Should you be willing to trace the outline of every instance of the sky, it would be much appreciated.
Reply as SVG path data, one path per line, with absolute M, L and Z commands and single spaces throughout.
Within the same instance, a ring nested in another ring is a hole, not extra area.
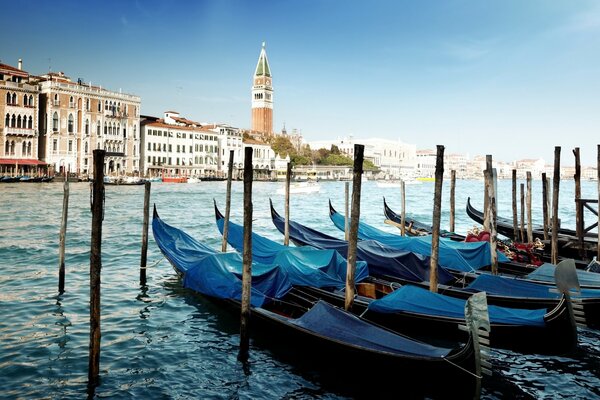
M 143 115 L 162 116 L 166 110 L 179 111 L 185 118 L 208 123 L 223 123 L 246 129 L 251 127 L 251 81 L 264 40 L 274 82 L 274 129 L 298 130 L 307 141 L 341 138 L 387 138 L 417 145 L 417 149 L 431 149 L 444 144 L 446 153 L 463 153 L 471 156 L 491 154 L 495 160 L 510 161 L 525 158 L 544 158 L 547 164 L 553 164 L 555 146 L 562 146 L 561 165 L 574 165 L 573 148 L 580 147 L 582 165 L 597 165 L 597 146 L 600 142 L 600 2 L 592 0 L 507 0 L 385 1 L 323 0 L 181 1 L 170 0 L 54 1 L 3 2 L 0 18 L 0 62 L 15 66 L 22 57 L 23 69 L 34 75 L 60 70 L 73 79 L 141 96 Z

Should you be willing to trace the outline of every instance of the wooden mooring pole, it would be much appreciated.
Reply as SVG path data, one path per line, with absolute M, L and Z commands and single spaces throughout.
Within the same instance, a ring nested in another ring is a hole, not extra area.
M 94 177 L 91 209 L 92 209 L 91 246 L 90 259 L 90 334 L 89 353 L 88 386 L 91 391 L 97 386 L 99 379 L 100 349 L 101 332 L 100 317 L 101 252 L 102 226 L 104 214 L 104 166 L 105 150 L 98 149 L 93 151 L 94 173 Z
M 527 212 L 527 237 L 528 243 L 533 243 L 532 217 L 532 175 L 530 171 L 527 171 L 526 175 L 527 189 L 527 196 L 526 200 Z
M 560 173 L 560 159 L 561 147 L 556 145 L 554 155 L 554 163 L 553 182 L 552 215 L 551 245 L 551 262 L 556 265 L 558 262 L 558 238 L 559 218 L 558 214 L 559 204 Z
M 348 241 L 349 239 L 349 217 L 350 219 L 349 212 L 349 182 L 345 182 L 345 240 Z
M 492 159 L 492 155 L 486 155 L 486 167 L 484 171 L 484 214 L 483 229 L 489 232 L 489 207 L 488 202 L 489 204 L 488 187 L 488 180 L 491 179 Z M 485 171 L 488 171 L 487 175 Z
M 488 188 L 488 198 L 490 225 L 490 240 L 491 268 L 492 274 L 496 275 L 498 271 L 497 244 L 497 230 L 496 226 L 497 222 L 496 197 L 495 182 L 495 169 L 490 170 L 492 171 L 488 171 L 489 184 L 487 188 Z
M 439 252 L 439 244 L 441 212 L 442 191 L 444 167 L 444 145 L 437 145 L 437 150 L 435 176 L 435 186 L 433 210 L 432 240 L 432 244 L 430 262 L 430 291 L 436 293 L 438 290 L 438 273 L 437 269 Z
M 356 258 L 358 234 L 358 229 L 360 214 L 361 182 L 363 170 L 364 152 L 364 145 L 354 144 L 354 151 L 353 182 L 350 228 L 349 231 L 349 238 L 347 260 L 346 292 L 345 303 L 345 309 L 348 311 L 352 310 L 355 291 L 355 280 Z
M 144 207 L 143 220 L 142 243 L 141 255 L 140 270 L 140 285 L 145 286 L 147 282 L 146 271 L 147 258 L 148 240 L 149 214 L 150 202 L 151 182 L 146 181 L 144 185 L 145 190 L 144 195 Z
M 406 198 L 405 185 L 405 181 L 401 180 L 401 216 L 402 221 L 401 228 L 401 236 L 405 236 L 406 232 Z
M 59 279 L 58 288 L 59 294 L 64 293 L 65 279 L 65 248 L 68 214 L 69 192 L 68 174 L 65 168 L 65 179 L 63 187 L 63 203 L 61 225 L 59 239 Z
M 451 170 L 451 175 L 450 198 L 450 213 L 449 226 L 450 232 L 455 232 L 455 196 L 456 176 L 456 172 L 455 170 Z
M 284 245 L 289 247 L 289 232 L 290 210 L 290 189 L 292 170 L 292 165 L 289 161 L 287 164 L 285 194 L 285 214 L 284 237 Z
M 585 259 L 584 236 L 583 206 L 581 202 L 581 177 L 580 154 L 580 148 L 576 147 L 573 151 L 575 159 L 575 172 L 574 176 L 575 190 L 576 218 L 576 234 L 578 241 L 579 255 L 580 259 Z
M 226 206 L 224 223 L 223 230 L 222 245 L 221 252 L 227 252 L 228 226 L 230 216 L 231 204 L 231 189 L 233 173 L 234 150 L 230 150 L 228 166 L 228 171 L 226 193 Z
M 521 242 L 525 242 L 525 232 L 524 228 L 525 222 L 525 192 L 524 185 L 522 182 L 520 185 L 520 238 Z
M 517 173 L 516 169 L 512 169 L 512 204 L 513 226 L 513 237 L 514 241 L 518 241 L 518 228 L 517 205 Z
M 240 347 L 238 356 L 238 360 L 244 362 L 248 361 L 249 339 L 248 329 L 250 314 L 251 286 L 252 260 L 252 216 L 253 212 L 252 205 L 252 192 L 253 170 L 252 159 L 253 151 L 252 147 L 245 147 L 244 162 L 244 198 L 243 202 L 244 206 L 243 257 L 242 286 L 241 316 L 240 333 Z
M 548 230 L 549 220 L 548 197 L 547 176 L 545 172 L 542 175 L 542 197 L 543 205 L 542 203 L 543 215 L 543 232 L 544 240 L 548 240 Z
M 598 210 L 598 221 L 597 230 L 598 234 L 597 245 L 597 261 L 600 262 L 600 144 L 598 145 L 597 146 L 597 173 L 598 205 L 597 212 Z

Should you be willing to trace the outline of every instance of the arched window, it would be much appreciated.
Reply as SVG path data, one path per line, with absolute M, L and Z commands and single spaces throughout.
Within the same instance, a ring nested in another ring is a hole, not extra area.
M 74 97 L 72 96 L 70 96 L 69 102 L 69 106 L 72 107 L 74 107 L 75 103 L 74 105 Z
M 23 106 L 27 106 L 29 105 L 28 102 L 28 96 L 25 94 L 23 97 Z
M 107 126 L 105 121 L 104 124 L 104 135 L 107 135 Z
M 10 116 L 7 112 L 5 120 L 5 126 L 8 127 L 9 127 L 10 121 Z
M 108 101 L 105 101 L 105 111 L 108 111 L 109 104 Z
M 86 119 L 85 126 L 85 134 L 88 135 L 89 135 L 89 121 L 90 120 Z
M 84 146 L 84 153 L 87 154 L 88 152 L 88 143 L 86 142 Z
M 101 112 L 101 102 L 99 99 L 97 106 L 97 111 L 100 112 Z
M 89 111 L 90 111 L 90 99 L 86 99 L 86 110 Z
M 15 127 L 20 128 L 21 128 L 21 125 L 22 119 L 20 114 L 17 118 L 17 126 Z
M 69 114 L 68 121 L 68 133 L 73 133 L 74 126 L 74 122 L 73 115 L 71 114 Z
M 58 113 L 56 112 L 54 112 L 53 117 L 53 131 L 58 131 L 59 126 L 59 122 Z
M 29 106 L 33 107 L 34 105 L 34 100 L 32 95 L 30 95 L 29 98 Z
M 12 102 L 10 102 L 14 105 L 18 104 L 17 103 L 17 97 L 16 93 L 13 93 L 12 96 Z
M 97 123 L 97 135 L 100 136 L 101 134 L 101 125 L 99 120 Z
M 29 129 L 33 129 L 33 120 L 32 116 L 29 116 L 28 123 L 28 124 L 27 128 Z
M 28 142 L 27 149 L 27 154 L 31 156 L 32 152 L 32 143 L 30 142 Z
M 7 92 L 6 95 L 6 101 L 7 105 L 10 105 L 11 103 L 11 96 L 10 92 Z

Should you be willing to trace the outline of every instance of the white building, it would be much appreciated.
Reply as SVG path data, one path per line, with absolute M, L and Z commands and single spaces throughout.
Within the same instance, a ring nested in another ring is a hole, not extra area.
M 205 128 L 216 133 L 217 133 L 219 150 L 217 161 L 219 174 L 224 177 L 226 177 L 228 172 L 228 166 L 231 152 L 233 149 L 234 155 L 233 153 L 234 161 L 233 159 L 234 176 L 236 176 L 235 171 L 243 169 L 243 159 L 244 155 L 243 148 L 243 136 L 242 131 L 238 128 L 232 127 L 228 125 L 222 125 L 218 124 L 211 126 L 205 126 Z
M 174 111 L 166 111 L 163 119 L 152 117 L 144 117 L 141 125 L 142 169 L 143 174 L 147 176 L 187 176 L 202 177 L 215 176 L 218 170 L 219 143 L 218 134 L 203 127 L 200 123 L 180 117 L 179 113 Z

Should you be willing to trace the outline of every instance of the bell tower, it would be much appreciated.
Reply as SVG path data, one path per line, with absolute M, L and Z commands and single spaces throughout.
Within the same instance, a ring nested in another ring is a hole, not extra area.
M 265 42 L 263 42 L 257 65 L 255 71 L 253 79 L 252 96 L 252 130 L 269 135 L 273 135 L 273 95 L 272 78 L 265 48 Z

